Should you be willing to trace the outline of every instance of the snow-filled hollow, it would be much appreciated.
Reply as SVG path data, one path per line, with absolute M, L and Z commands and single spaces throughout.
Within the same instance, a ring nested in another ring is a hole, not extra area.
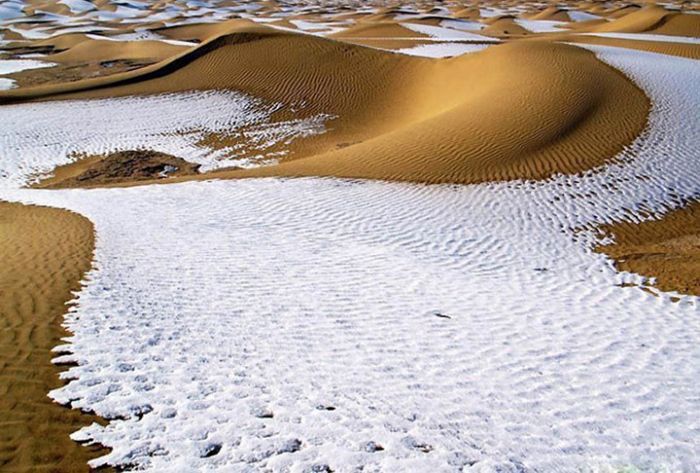
M 433 186 L 314 178 L 200 182 L 121 189 L 42 191 L 17 188 L 33 174 L 56 164 L 53 153 L 36 154 L 30 146 L 6 149 L 26 132 L 3 130 L 0 198 L 71 209 L 93 221 L 97 235 L 94 266 L 65 322 L 72 333 L 56 361 L 79 363 L 64 374 L 71 382 L 50 394 L 56 400 L 115 419 L 107 427 L 93 425 L 74 434 L 76 439 L 99 442 L 114 450 L 92 464 L 135 465 L 156 471 L 190 471 L 194 469 L 299 471 L 326 466 L 337 471 L 567 471 L 621 469 L 693 471 L 700 461 L 696 444 L 700 425 L 700 323 L 698 298 L 649 293 L 621 283 L 643 284 L 641 276 L 616 272 L 609 259 L 591 251 L 597 225 L 672 209 L 700 196 L 700 131 L 696 113 L 700 102 L 698 61 L 638 51 L 588 46 L 604 60 L 633 78 L 653 100 L 648 129 L 611 164 L 578 176 L 558 176 L 543 182 L 516 182 L 466 186 Z M 31 113 L 33 105 L 21 105 L 11 113 Z M 53 111 L 76 114 L 86 106 Z M 124 136 L 108 136 L 120 148 Z M 245 116 L 248 108 L 232 108 Z

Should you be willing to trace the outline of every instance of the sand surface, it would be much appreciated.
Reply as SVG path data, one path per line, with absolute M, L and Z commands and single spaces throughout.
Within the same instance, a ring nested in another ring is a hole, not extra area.
M 107 453 L 104 449 L 82 447 L 68 438 L 72 432 L 99 419 L 55 404 L 46 396 L 47 392 L 63 385 L 57 376 L 63 369 L 50 363 L 55 354 L 51 351 L 67 333 L 61 326 L 66 307 L 65 301 L 72 298 L 71 292 L 80 289 L 79 282 L 91 265 L 93 244 L 93 227 L 87 219 L 72 213 L 52 208 L 23 206 L 18 204 L 0 203 L 0 291 L 2 295 L 0 309 L 0 471 L 87 471 L 87 461 Z
M 621 223 L 604 227 L 603 231 L 608 232 L 614 239 L 614 243 L 598 248 L 615 259 L 620 269 L 644 275 L 657 280 L 655 286 L 668 291 L 677 291 L 684 294 L 700 295 L 700 222 L 700 205 L 697 201 L 687 206 L 669 213 L 657 220 L 648 221 L 640 224 Z

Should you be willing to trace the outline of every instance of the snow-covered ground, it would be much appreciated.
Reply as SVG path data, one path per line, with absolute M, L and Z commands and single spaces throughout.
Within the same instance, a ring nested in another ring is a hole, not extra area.
M 16 87 L 16 81 L 12 79 L 4 78 L 0 77 L 0 90 L 8 90 L 13 88 Z
M 400 24 L 404 27 L 416 32 L 424 34 L 435 40 L 446 41 L 476 41 L 497 42 L 498 40 L 494 38 L 468 32 L 440 26 L 434 26 L 407 22 Z
M 113 452 L 93 464 L 137 465 L 155 470 L 288 471 L 607 471 L 635 466 L 643 471 L 696 471 L 700 462 L 697 440 L 700 428 L 700 313 L 698 298 L 653 295 L 621 282 L 643 283 L 639 276 L 616 273 L 608 259 L 591 251 L 596 225 L 618 219 L 640 220 L 640 212 L 666 210 L 700 194 L 700 126 L 698 122 L 700 69 L 697 61 L 623 49 L 591 47 L 603 59 L 633 77 L 654 101 L 648 129 L 612 164 L 580 176 L 559 176 L 544 182 L 515 182 L 468 186 L 433 186 L 331 179 L 271 179 L 201 182 L 119 189 L 47 191 L 16 189 L 31 167 L 44 172 L 51 157 L 18 143 L 43 143 L 41 135 L 6 116 L 16 109 L 0 108 L 4 134 L 0 146 L 0 198 L 67 208 L 89 217 L 97 231 L 95 265 L 66 321 L 72 335 L 56 360 L 80 363 L 66 373 L 68 385 L 51 393 L 53 399 L 115 418 L 108 426 L 83 428 L 74 437 L 113 446 Z M 90 104 L 17 105 L 24 110 L 46 105 L 58 121 L 92 108 Z
M 565 31 L 564 27 L 568 26 L 567 22 L 547 20 L 538 20 L 516 19 L 513 21 L 523 28 L 531 32 L 537 33 L 558 32 Z
M 584 35 L 595 36 L 619 39 L 633 40 L 676 43 L 689 44 L 700 44 L 700 38 L 658 34 L 638 33 L 603 32 L 596 32 L 594 33 L 580 33 Z
M 0 75 L 11 74 L 27 70 L 52 67 L 56 65 L 55 63 L 47 62 L 31 59 L 0 59 Z
M 394 50 L 394 52 L 409 55 L 436 58 L 441 58 L 458 56 L 463 54 L 481 51 L 489 47 L 489 44 L 460 43 L 458 42 L 435 42 L 435 43 L 419 45 L 413 47 Z
M 9 159 L 0 165 L 0 186 L 16 186 L 35 176 L 39 177 L 59 165 L 68 164 L 81 155 L 102 154 L 117 151 L 146 148 L 182 157 L 201 166 L 202 171 L 232 166 L 249 167 L 275 163 L 280 151 L 278 145 L 325 131 L 325 123 L 332 117 L 320 114 L 307 119 L 271 122 L 270 115 L 281 108 L 282 104 L 268 104 L 247 95 L 226 91 L 170 94 L 85 101 L 67 101 L 5 106 L 0 109 L 0 121 L 12 125 L 0 128 L 0 148 L 6 155 L 21 156 L 21 159 Z M 238 136 L 240 145 L 213 150 L 201 143 L 209 133 L 224 133 L 230 136 Z

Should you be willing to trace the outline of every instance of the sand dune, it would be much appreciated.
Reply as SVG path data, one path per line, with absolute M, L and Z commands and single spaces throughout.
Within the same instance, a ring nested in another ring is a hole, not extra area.
M 529 19 L 536 20 L 542 20 L 565 21 L 570 21 L 570 18 L 566 11 L 552 6 L 546 8 L 540 12 L 534 15 L 528 16 Z
M 700 17 L 694 15 L 682 14 L 671 12 L 659 6 L 651 5 L 620 17 L 608 23 L 596 26 L 590 31 L 601 32 L 620 32 L 631 33 L 652 32 L 660 34 L 666 34 L 684 36 L 693 36 L 700 35 Z
M 286 103 L 307 102 L 308 112 L 337 115 L 330 132 L 309 140 L 290 157 L 302 158 L 275 168 L 247 171 L 240 175 L 332 175 L 437 182 L 479 182 L 496 179 L 543 178 L 558 172 L 577 172 L 602 164 L 633 139 L 644 126 L 648 102 L 644 95 L 620 74 L 597 61 L 592 54 L 572 47 L 545 42 L 514 43 L 494 46 L 481 53 L 440 61 L 406 57 L 312 37 L 260 29 L 221 37 L 143 74 L 130 76 L 128 84 L 86 90 L 65 96 L 72 98 L 105 97 L 195 89 L 230 88 L 269 100 Z M 524 76 L 533 78 L 525 84 L 518 79 Z M 61 89 L 36 88 L 46 93 Z M 628 110 L 624 116 L 616 112 L 621 108 Z
M 429 36 L 409 29 L 394 21 L 384 21 L 380 22 L 374 22 L 366 24 L 361 24 L 338 33 L 331 35 L 331 37 L 341 39 L 364 38 L 378 38 L 382 39 L 395 38 L 429 38 Z
M 482 34 L 498 37 L 517 36 L 529 34 L 529 31 L 516 23 L 514 17 L 510 16 L 506 16 L 502 17 L 498 17 L 485 21 L 488 25 L 488 26 L 479 32 Z
M 653 29 L 653 33 L 671 35 L 694 37 L 700 37 L 700 15 L 696 14 L 669 14 Z
M 196 23 L 170 27 L 156 28 L 154 31 L 171 39 L 189 41 L 196 40 L 200 42 L 225 34 L 233 33 L 254 26 L 252 21 L 244 19 L 233 19 L 228 21 L 215 23 Z
M 601 164 L 637 135 L 644 125 L 648 103 L 642 93 L 615 72 L 598 63 L 587 52 L 570 50 L 565 46 L 540 43 L 499 45 L 477 55 L 452 59 L 437 68 L 435 80 L 449 95 L 428 97 L 424 109 L 386 133 L 352 146 L 297 161 L 284 163 L 275 169 L 249 170 L 245 175 L 333 175 L 428 182 L 480 182 L 497 179 L 540 178 L 559 172 L 572 173 Z M 532 88 L 509 82 L 521 74 L 532 78 Z M 617 112 L 621 107 L 634 112 L 622 119 Z M 541 84 L 547 84 L 548 95 L 542 96 Z M 498 64 L 509 63 L 509 69 L 499 71 Z M 507 98 L 498 94 L 503 90 L 512 91 Z M 483 82 L 483 70 L 493 71 Z M 460 82 L 468 86 L 458 95 Z M 457 83 L 450 83 L 450 77 L 459 78 Z M 580 151 L 583 147 L 587 150 L 585 159 Z M 569 67 L 571 74 L 562 74 Z
M 86 38 L 65 51 L 47 56 L 47 60 L 58 62 L 73 63 L 86 63 L 94 61 L 102 61 L 125 60 L 123 59 L 157 62 L 173 56 L 191 48 L 187 46 L 172 44 L 160 41 L 115 41 Z

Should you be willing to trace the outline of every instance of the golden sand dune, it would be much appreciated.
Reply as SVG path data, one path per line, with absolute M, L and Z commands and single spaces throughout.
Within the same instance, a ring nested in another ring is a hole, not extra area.
M 60 369 L 49 362 L 54 355 L 51 350 L 66 333 L 61 327 L 66 301 L 71 298 L 71 291 L 78 289 L 83 275 L 90 267 L 93 244 L 92 224 L 85 218 L 63 210 L 0 203 L 0 314 L 0 446 L 0 471 L 87 471 L 87 461 L 107 452 L 82 447 L 70 440 L 69 435 L 79 428 L 99 419 L 55 404 L 47 396 L 47 392 L 62 385 L 57 376 Z
M 638 11 L 642 8 L 640 6 L 635 4 L 629 5 L 623 5 L 611 8 L 607 10 L 601 5 L 600 7 L 593 10 L 594 13 L 604 15 L 612 19 L 620 18 Z
M 430 39 L 428 35 L 412 30 L 395 21 L 380 21 L 382 22 L 360 23 L 357 25 L 340 32 L 328 36 L 343 42 L 368 46 L 373 48 L 392 49 L 410 48 L 422 43 L 422 39 Z
M 6 96 L 20 98 L 70 92 L 65 98 L 107 97 L 201 89 L 228 88 L 276 102 L 307 104 L 306 113 L 326 113 L 336 116 L 328 133 L 306 140 L 303 146 L 295 148 L 292 158 L 302 158 L 274 167 L 243 172 L 239 175 L 332 175 L 435 182 L 478 182 L 496 179 L 543 178 L 559 172 L 572 173 L 600 165 L 631 141 L 643 128 L 649 103 L 642 92 L 616 71 L 598 61 L 592 53 L 571 46 L 541 41 L 518 42 L 494 46 L 480 53 L 444 60 L 408 57 L 315 37 L 255 27 L 240 33 L 221 36 L 177 57 L 135 72 L 61 86 L 41 87 L 5 92 Z
M 66 50 L 78 45 L 88 40 L 89 39 L 87 35 L 83 33 L 70 33 L 66 34 L 61 34 L 46 39 L 34 41 L 30 44 L 34 47 L 51 47 L 57 50 Z
M 59 53 L 48 56 L 47 59 L 54 62 L 88 63 L 93 61 L 120 60 L 139 60 L 155 62 L 171 57 L 191 48 L 188 46 L 172 44 L 161 41 L 122 41 L 100 40 L 87 38 L 69 49 Z
M 551 6 L 546 8 L 540 12 L 533 15 L 529 16 L 529 19 L 536 20 L 561 21 L 570 21 L 570 18 L 566 11 L 553 6 Z
M 589 31 L 598 32 L 611 32 L 634 33 L 650 32 L 660 34 L 686 36 L 700 36 L 700 17 L 696 15 L 671 12 L 659 6 L 651 5 L 620 17 L 608 23 L 595 26 Z
M 596 61 L 592 54 L 562 45 L 534 42 L 527 44 L 514 43 L 491 48 L 483 53 L 420 66 L 431 69 L 420 76 L 426 78 L 412 86 L 415 99 L 413 110 L 396 111 L 403 120 L 395 120 L 390 129 L 360 143 L 272 168 L 249 171 L 245 175 L 333 175 L 430 182 L 477 182 L 497 179 L 542 178 L 558 172 L 577 172 L 602 163 L 635 137 L 645 123 L 648 101 L 641 92 L 615 71 Z M 617 113 L 621 106 L 630 113 L 623 116 Z M 524 76 L 531 78 L 526 84 L 516 78 Z
M 489 25 L 479 32 L 482 34 L 497 37 L 502 37 L 526 35 L 530 32 L 516 23 L 514 16 L 502 16 L 483 21 Z
M 653 32 L 659 34 L 673 35 L 695 37 L 700 37 L 700 15 L 696 14 L 684 14 L 669 14 L 654 28 Z
M 480 17 L 480 12 L 478 8 L 470 7 L 462 8 L 457 10 L 453 13 L 453 17 L 460 19 L 473 20 L 478 20 Z
M 234 19 L 219 23 L 195 23 L 169 27 L 157 28 L 153 31 L 171 39 L 189 41 L 197 41 L 201 42 L 214 37 L 239 31 L 256 25 L 252 21 L 244 19 Z
M 377 38 L 381 39 L 394 38 L 429 38 L 429 36 L 409 29 L 394 21 L 380 21 L 382 22 L 361 23 L 353 27 L 332 35 L 330 37 L 346 40 L 356 38 Z

